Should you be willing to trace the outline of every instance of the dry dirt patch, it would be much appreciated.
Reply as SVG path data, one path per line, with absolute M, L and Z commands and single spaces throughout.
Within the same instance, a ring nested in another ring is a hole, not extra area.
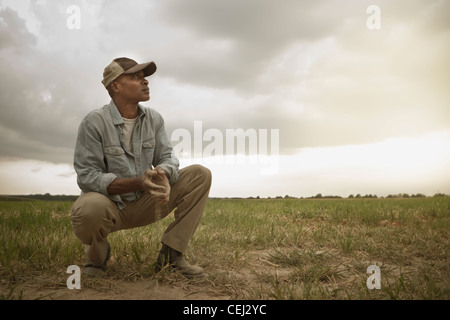
M 54 286 L 42 286 L 38 283 L 30 283 L 15 287 L 11 298 L 54 300 L 188 300 L 202 300 L 229 299 L 229 297 L 221 293 L 210 286 L 207 279 L 201 280 L 190 280 L 184 279 L 181 275 L 175 274 L 166 277 L 163 281 L 153 278 L 144 278 L 133 280 L 126 280 L 112 279 L 107 277 L 94 279 L 82 279 L 81 289 L 68 289 L 65 284 L 61 284 Z M 9 291 L 6 287 L 2 286 L 1 291 L 5 293 Z

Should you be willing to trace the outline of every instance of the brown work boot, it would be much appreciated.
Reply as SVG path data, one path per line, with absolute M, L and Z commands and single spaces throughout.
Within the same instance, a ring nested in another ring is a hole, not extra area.
M 100 266 L 93 265 L 87 257 L 86 262 L 82 272 L 85 275 L 94 277 L 101 276 L 106 272 L 107 267 L 107 263 L 111 256 L 111 253 L 110 246 L 108 243 L 108 249 L 106 258 L 103 264 Z
M 182 253 L 171 248 L 164 244 L 163 244 L 161 249 L 158 255 L 155 267 L 155 272 L 161 271 L 165 265 L 169 264 L 170 267 L 179 270 L 185 277 L 190 278 L 194 278 L 203 277 L 204 273 L 203 268 L 189 264 L 185 259 L 182 254 Z

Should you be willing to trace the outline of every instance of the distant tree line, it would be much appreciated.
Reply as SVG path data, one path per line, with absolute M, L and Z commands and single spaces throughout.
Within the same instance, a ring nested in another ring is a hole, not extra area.
M 52 195 L 49 193 L 44 194 L 16 195 L 0 195 L 0 201 L 24 201 L 31 200 L 54 201 L 69 201 L 74 202 L 80 195 Z M 406 193 L 400 193 L 398 194 L 391 194 L 385 197 L 378 197 L 377 195 L 369 194 L 364 195 L 358 194 L 355 195 L 351 194 L 346 198 L 350 199 L 357 199 L 361 198 L 365 199 L 376 198 L 423 198 L 428 197 L 422 193 L 412 194 L 410 195 Z M 277 196 L 273 199 L 340 199 L 345 198 L 341 196 L 329 195 L 323 196 L 320 192 L 314 196 L 308 197 L 295 197 L 287 195 L 283 196 Z M 444 197 L 448 195 L 441 193 L 437 193 L 432 197 Z M 247 199 L 261 199 L 260 195 L 255 197 L 247 197 Z M 237 197 L 232 197 L 228 199 L 241 199 L 243 198 Z M 271 196 L 266 198 L 271 199 Z
M 8 201 L 22 201 L 33 200 L 54 201 L 74 201 L 80 196 L 76 195 L 51 195 L 50 193 L 44 193 L 46 194 L 41 194 L 19 195 L 4 195 L 0 196 L 0 202 L 1 200 Z
M 347 199 L 354 199 L 363 198 L 368 199 L 375 198 L 423 198 L 428 197 L 424 194 L 420 193 L 410 195 L 406 193 L 401 193 L 397 194 L 389 194 L 388 196 L 384 197 L 383 196 L 379 197 L 374 194 L 367 194 L 365 195 L 357 194 L 356 195 L 350 194 Z M 284 197 L 280 196 L 276 196 L 275 199 L 341 199 L 345 197 L 333 195 L 327 195 L 323 196 L 320 192 L 314 196 L 308 197 L 296 197 L 285 195 Z M 444 197 L 448 195 L 441 193 L 437 193 L 432 197 Z M 257 197 L 248 197 L 248 199 L 261 199 L 258 195 Z M 269 200 L 272 197 L 268 197 Z

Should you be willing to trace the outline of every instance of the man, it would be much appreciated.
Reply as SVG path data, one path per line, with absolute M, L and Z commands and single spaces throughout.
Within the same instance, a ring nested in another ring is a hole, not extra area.
M 187 277 L 198 277 L 204 275 L 201 267 L 191 265 L 184 259 L 183 255 L 204 211 L 211 184 L 211 172 L 203 166 L 195 165 L 179 170 L 179 162 L 172 152 L 172 148 L 166 134 L 163 119 L 159 113 L 152 109 L 143 107 L 139 102 L 150 100 L 149 82 L 145 79 L 156 71 L 156 65 L 152 62 L 140 64 L 130 58 L 116 58 L 105 68 L 102 82 L 112 99 L 109 104 L 88 114 L 80 124 L 74 156 L 74 167 L 77 173 L 77 181 L 82 193 L 72 207 L 71 216 L 72 226 L 75 234 L 85 246 L 87 260 L 82 273 L 95 276 L 102 274 L 106 269 L 106 264 L 110 256 L 110 248 L 107 237 L 111 232 L 148 225 L 165 217 L 176 208 L 174 215 L 175 219 L 168 227 L 161 240 L 162 246 L 157 258 L 155 270 L 157 272 L 167 265 L 179 270 Z

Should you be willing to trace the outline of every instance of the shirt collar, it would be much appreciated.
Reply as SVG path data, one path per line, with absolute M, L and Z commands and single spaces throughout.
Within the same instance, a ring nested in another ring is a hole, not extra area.
M 123 124 L 124 122 L 122 117 L 114 101 L 112 99 L 110 103 L 111 104 L 109 104 L 113 121 L 114 125 L 116 125 Z M 138 106 L 138 117 L 140 118 L 145 116 L 145 113 L 142 106 L 139 103 Z

